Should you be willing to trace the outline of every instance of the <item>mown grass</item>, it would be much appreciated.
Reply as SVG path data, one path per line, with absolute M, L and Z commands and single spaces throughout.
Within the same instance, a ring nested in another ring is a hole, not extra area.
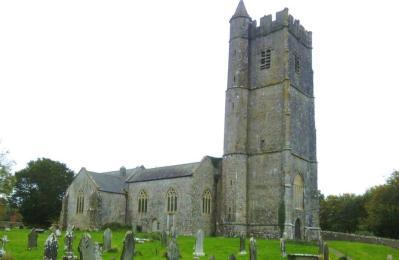
M 0 231 L 0 236 L 7 235 L 10 241 L 5 250 L 12 255 L 16 260 L 35 259 L 42 259 L 45 240 L 49 234 L 48 232 L 39 235 L 38 240 L 38 248 L 30 251 L 27 250 L 27 238 L 30 230 L 25 229 L 21 230 L 13 230 L 9 232 Z M 388 254 L 393 255 L 394 259 L 399 259 L 399 250 L 397 250 L 382 246 L 338 241 L 328 241 L 329 246 L 346 254 L 354 259 L 385 259 Z M 199 258 L 203 260 L 208 259 L 213 254 L 217 260 L 221 259 L 224 260 L 232 253 L 236 255 L 238 260 L 248 259 L 249 255 L 243 256 L 238 256 L 239 246 L 239 238 L 206 237 L 204 243 L 204 249 L 206 256 Z M 149 260 L 164 259 L 165 248 L 160 245 L 160 241 L 154 239 L 154 241 L 142 244 L 137 244 L 136 248 L 139 254 L 135 259 Z M 280 255 L 279 240 L 269 240 L 257 239 L 258 259 L 283 259 Z M 112 247 L 116 248 L 118 252 L 108 252 L 103 254 L 103 260 L 119 259 L 121 252 L 122 243 L 126 230 L 117 230 L 113 232 Z M 300 242 L 287 241 L 287 253 L 304 253 L 317 254 L 318 248 L 316 244 Z M 195 238 L 188 236 L 178 236 L 178 243 L 181 253 L 183 259 L 193 259 L 193 249 L 195 242 Z M 92 239 L 102 244 L 102 231 L 90 232 Z M 74 243 L 75 255 L 78 255 L 77 246 L 81 237 L 84 232 L 76 231 Z M 64 245 L 64 238 L 62 237 L 59 242 L 59 252 L 58 259 L 62 258 Z M 331 259 L 335 260 L 339 257 L 331 253 Z M 137 234 L 137 237 L 144 237 L 148 234 Z
M 343 254 L 349 256 L 353 259 L 366 260 L 386 260 L 388 255 L 392 255 L 394 259 L 399 259 L 399 250 L 384 246 L 380 245 L 360 243 L 356 242 L 340 241 L 328 241 L 329 247 L 335 249 L 339 251 Z

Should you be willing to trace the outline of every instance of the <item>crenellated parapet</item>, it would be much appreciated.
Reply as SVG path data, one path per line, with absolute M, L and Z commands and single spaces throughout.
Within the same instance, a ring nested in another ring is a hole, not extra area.
M 260 19 L 260 24 L 261 25 L 257 26 L 257 20 L 252 21 L 252 24 L 250 34 L 250 38 L 253 39 L 259 37 L 265 36 L 276 31 L 280 30 L 285 27 L 288 28 L 288 31 L 303 44 L 310 49 L 312 46 L 312 31 L 306 31 L 304 27 L 300 23 L 300 21 L 293 18 L 289 13 L 287 7 L 285 9 L 281 11 L 276 13 L 276 19 L 274 20 L 272 19 L 272 15 L 268 15 L 264 16 Z

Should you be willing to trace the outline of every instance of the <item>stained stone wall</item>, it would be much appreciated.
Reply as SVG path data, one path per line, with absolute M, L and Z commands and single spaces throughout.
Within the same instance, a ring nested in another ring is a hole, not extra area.
M 130 221 L 134 229 L 140 228 L 145 232 L 158 231 L 153 229 L 155 222 L 159 222 L 159 230 L 169 230 L 168 223 L 170 224 L 174 223 L 175 230 L 180 234 L 192 234 L 192 208 L 191 199 L 192 177 L 182 177 L 178 178 L 157 180 L 143 182 L 129 183 L 129 187 L 128 208 Z M 177 210 L 176 214 L 170 215 L 167 212 L 167 193 L 170 188 L 174 188 L 178 195 Z M 139 192 L 143 190 L 147 193 L 148 197 L 147 213 L 138 213 L 138 200 Z
M 91 178 L 86 172 L 82 171 L 75 178 L 67 190 L 68 204 L 63 206 L 63 210 L 67 210 L 67 212 L 61 212 L 63 228 L 65 228 L 67 224 L 76 225 L 74 226 L 81 229 L 100 228 L 103 224 L 115 222 L 123 224 L 125 223 L 125 207 L 126 200 L 123 194 L 104 192 L 99 191 L 98 188 Z M 83 213 L 76 213 L 77 199 L 80 191 L 83 191 L 84 197 L 84 208 Z M 62 218 L 66 217 L 66 221 Z

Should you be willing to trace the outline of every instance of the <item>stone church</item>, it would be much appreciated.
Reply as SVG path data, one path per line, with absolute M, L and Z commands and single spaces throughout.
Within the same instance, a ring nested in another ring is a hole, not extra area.
M 66 192 L 60 219 L 62 227 L 71 224 L 83 229 L 98 228 L 107 223 L 117 223 L 130 225 L 137 231 L 150 232 L 166 230 L 183 234 L 192 234 L 201 228 L 207 234 L 232 235 L 243 233 L 269 238 L 316 239 L 320 236 L 317 179 L 316 141 L 313 86 L 312 53 L 312 34 L 288 13 L 288 8 L 276 13 L 274 21 L 271 15 L 262 17 L 259 24 L 249 16 L 241 0 L 230 21 L 230 29 L 228 75 L 225 103 L 224 153 L 222 158 L 203 157 L 199 162 L 155 168 L 146 168 L 142 166 L 132 169 L 121 168 L 116 171 L 98 173 L 82 168 Z

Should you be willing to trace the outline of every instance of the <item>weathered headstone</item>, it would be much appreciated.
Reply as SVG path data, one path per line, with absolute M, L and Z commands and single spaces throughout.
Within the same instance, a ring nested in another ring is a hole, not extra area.
M 196 238 L 195 250 L 194 255 L 196 256 L 204 256 L 205 254 L 203 250 L 204 234 L 202 230 L 201 229 L 197 231 Z
M 58 251 L 58 243 L 56 235 L 53 233 L 51 233 L 47 239 L 45 243 L 44 254 L 44 260 L 55 260 L 57 259 Z
M 321 236 L 320 236 L 318 240 L 319 254 L 323 254 L 324 243 Z
M 4 256 L 6 254 L 5 247 L 6 245 L 9 241 L 6 235 L 4 235 L 0 240 L 0 257 Z
M 79 253 L 80 257 L 79 259 L 82 260 L 97 260 L 96 257 L 95 251 L 96 251 L 94 242 L 92 240 L 90 235 L 91 234 L 85 233 L 80 240 L 78 248 Z
M 103 251 L 105 252 L 109 251 L 112 247 L 112 233 L 111 229 L 108 228 L 104 231 L 103 236 Z
M 282 257 L 286 257 L 286 243 L 284 238 L 281 238 L 280 241 L 280 247 L 281 255 Z
M 393 256 L 391 255 L 387 255 L 387 260 L 393 260 Z
M 78 258 L 73 254 L 73 238 L 74 240 L 73 231 L 74 226 L 68 226 L 65 236 L 64 243 L 64 248 L 65 254 L 64 252 L 63 260 L 73 260 Z
M 255 238 L 251 237 L 250 240 L 250 260 L 257 260 L 257 253 L 256 242 Z
M 135 250 L 135 240 L 134 235 L 132 231 L 127 231 L 123 242 L 123 246 L 122 253 L 120 259 L 121 260 L 132 260 L 134 256 Z
M 229 256 L 229 260 L 236 260 L 236 258 L 234 254 L 233 254 Z
M 215 260 L 215 256 L 213 255 L 208 259 L 211 260 Z
M 168 237 L 166 232 L 165 231 L 162 231 L 161 235 L 160 233 L 160 241 L 162 246 L 166 247 L 167 245 L 167 241 Z
M 242 233 L 240 235 L 240 250 L 239 254 L 242 255 L 246 255 L 246 251 L 245 246 L 246 240 L 245 235 L 246 234 Z
M 62 233 L 60 229 L 57 228 L 55 231 L 55 236 L 56 234 L 57 238 L 61 237 Z
M 180 258 L 180 252 L 175 238 L 172 238 L 169 242 L 168 248 L 167 251 L 167 259 L 170 260 L 179 260 Z
M 29 250 L 33 248 L 37 248 L 37 243 L 38 233 L 37 233 L 35 228 L 34 227 L 28 235 L 28 248 Z
M 324 260 L 329 260 L 329 248 L 327 243 L 324 243 L 323 250 L 323 252 Z
M 102 250 L 99 244 L 100 243 L 95 242 L 94 248 L 94 252 L 95 258 L 97 260 L 102 260 Z

